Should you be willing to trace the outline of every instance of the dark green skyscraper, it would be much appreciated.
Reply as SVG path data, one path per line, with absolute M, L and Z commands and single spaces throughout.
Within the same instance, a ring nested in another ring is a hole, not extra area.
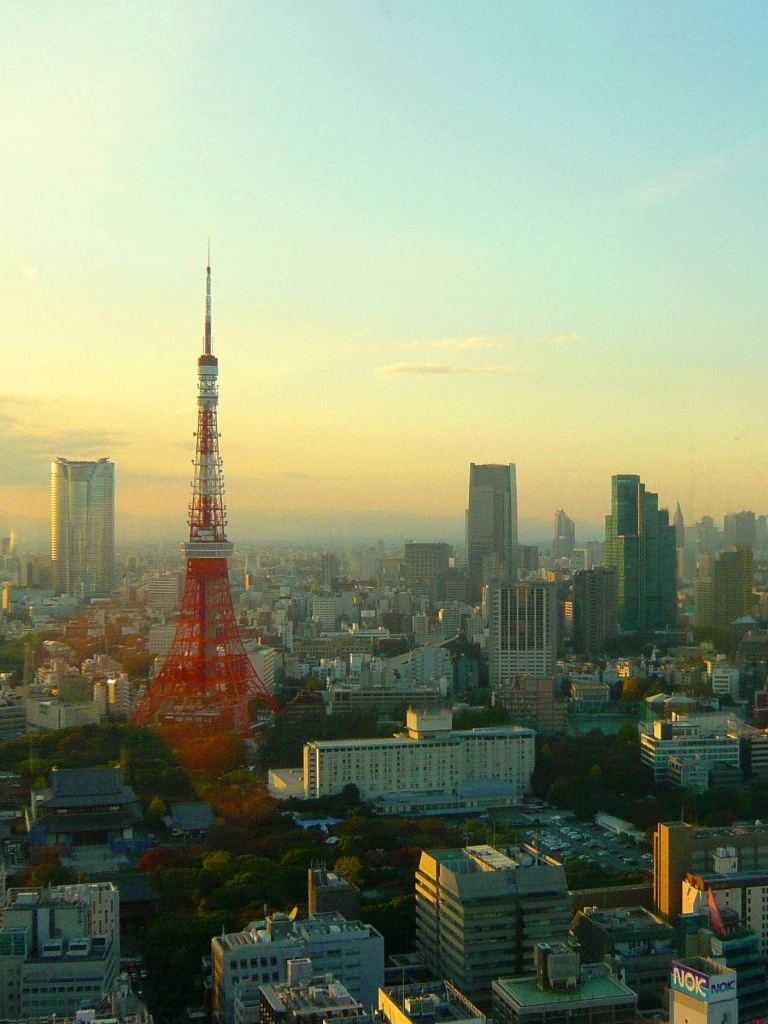
M 637 475 L 617 475 L 612 477 L 612 491 L 611 514 L 606 517 L 606 567 L 617 569 L 619 627 L 624 630 L 662 629 L 676 626 L 676 546 L 675 527 L 670 524 L 668 510 L 658 508 L 658 495 L 647 491 Z

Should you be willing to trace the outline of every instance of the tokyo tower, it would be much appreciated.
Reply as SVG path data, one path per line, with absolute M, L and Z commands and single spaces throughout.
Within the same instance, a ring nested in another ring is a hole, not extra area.
M 223 476 L 217 421 L 218 391 L 218 360 L 212 353 L 211 266 L 207 265 L 204 352 L 198 359 L 198 416 L 192 497 L 189 509 L 189 542 L 183 545 L 187 567 L 179 621 L 170 651 L 153 685 L 134 716 L 133 724 L 184 722 L 234 731 L 244 736 L 249 734 L 252 711 L 278 711 L 277 705 L 255 670 L 242 643 L 234 610 L 228 572 L 233 546 L 227 539 Z

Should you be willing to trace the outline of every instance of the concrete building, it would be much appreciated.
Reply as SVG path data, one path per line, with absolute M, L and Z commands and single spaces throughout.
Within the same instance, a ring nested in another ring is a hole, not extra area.
M 514 724 L 530 727 L 543 734 L 555 734 L 565 730 L 566 710 L 565 702 L 558 693 L 555 677 L 550 676 L 541 678 L 525 675 L 521 675 L 505 680 L 493 693 L 493 703 L 503 707 L 509 712 L 511 720 Z
M 14 1020 L 56 1014 L 67 1015 L 85 1008 L 95 1008 L 111 994 L 118 978 L 120 957 L 119 898 L 117 889 L 110 881 L 47 888 L 10 889 L 6 896 L 0 931 L 0 1018 Z
M 308 908 L 310 915 L 338 912 L 347 920 L 356 920 L 360 917 L 361 899 L 360 889 L 341 874 L 327 871 L 324 867 L 308 868 Z
M 747 546 L 737 546 L 731 550 L 721 552 L 715 561 L 714 572 L 715 624 L 719 629 L 729 629 L 736 620 L 752 614 L 754 609 L 753 556 L 752 548 Z
M 488 587 L 489 629 L 489 679 L 491 687 L 496 688 L 506 680 L 521 675 L 540 677 L 555 675 L 558 642 L 557 623 L 557 594 L 555 585 L 547 582 L 537 581 L 512 584 L 494 582 Z
M 735 850 L 739 871 L 757 873 L 768 870 L 768 824 L 739 824 L 728 827 L 699 828 L 680 822 L 660 823 L 654 835 L 654 900 L 661 914 L 674 924 L 682 911 L 683 883 L 689 874 L 702 875 L 711 870 L 714 863 L 712 858 L 718 848 L 731 847 Z
M 641 906 L 602 909 L 592 906 L 577 912 L 572 925 L 573 934 L 582 947 L 582 959 L 588 962 L 606 962 L 615 975 L 637 994 L 639 1007 L 643 1009 L 657 1009 L 661 1007 L 669 980 L 671 960 L 676 951 L 676 933 L 674 928 Z
M 493 983 L 493 1024 L 542 1024 L 546 1021 L 555 1024 L 629 1024 L 637 1018 L 637 995 L 625 984 L 613 976 L 606 965 L 581 965 L 579 950 L 569 943 L 537 943 L 535 953 L 536 977 L 500 978 Z
M 304 785 L 307 798 L 340 793 L 348 783 L 357 786 L 363 800 L 375 800 L 398 794 L 409 794 L 426 798 L 432 795 L 461 795 L 462 786 L 488 781 L 496 784 L 499 792 L 503 789 L 510 803 L 519 803 L 530 790 L 530 781 L 535 763 L 535 733 L 531 730 L 518 727 L 498 727 L 452 731 L 451 711 L 423 712 L 410 709 L 407 715 L 408 732 L 389 739 L 365 739 L 309 742 L 304 748 Z
M 289 961 L 308 958 L 317 974 L 328 974 L 340 981 L 364 1007 L 376 1006 L 378 990 L 384 979 L 384 940 L 376 929 L 359 921 L 347 921 L 339 914 L 312 915 L 306 921 L 295 921 L 283 914 L 274 914 L 262 921 L 252 922 L 243 931 L 214 937 L 211 942 L 213 970 L 213 1008 L 216 1018 L 228 1024 L 235 1024 L 235 997 L 240 987 L 287 982 Z
M 708 679 L 712 687 L 712 691 L 715 696 L 729 696 L 735 699 L 739 698 L 740 671 L 736 666 L 729 664 L 725 659 L 706 661 Z
M 736 914 L 741 922 L 757 936 L 762 957 L 768 956 L 768 863 L 760 870 L 743 871 L 740 867 L 740 852 L 733 844 L 714 848 L 708 858 L 709 862 L 706 869 L 696 872 L 688 872 L 682 884 L 682 913 L 708 915 L 710 890 L 720 911 L 730 910 Z
M 14 689 L 3 686 L 0 692 L 0 742 L 24 735 L 26 731 L 26 701 L 24 693 L 21 689 Z
M 740 922 L 738 914 L 729 908 L 725 908 L 719 913 L 720 921 L 710 920 L 710 914 L 683 915 L 678 921 L 684 944 L 684 957 L 697 955 L 709 958 L 723 967 L 732 969 L 735 973 L 736 986 L 738 993 L 738 1024 L 749 1024 L 756 1019 L 764 1018 L 768 1009 L 768 982 L 764 960 L 761 955 L 757 936 Z M 710 982 L 710 992 L 714 988 Z
M 569 558 L 575 549 L 575 522 L 562 510 L 556 510 L 554 519 L 553 556 L 557 558 Z
M 573 578 L 573 640 L 574 652 L 589 657 L 596 657 L 604 654 L 607 642 L 618 634 L 618 605 L 617 570 L 600 567 L 575 572 Z
M 318 628 L 322 634 L 333 634 L 336 630 L 336 623 L 340 613 L 340 602 L 336 597 L 316 595 L 312 599 L 312 620 L 317 623 Z
M 378 1008 L 383 1024 L 446 1024 L 486 1024 L 486 1016 L 450 982 L 436 982 L 394 986 L 380 989 Z
M 476 605 L 481 599 L 483 586 L 495 578 L 512 579 L 516 568 L 518 536 L 516 465 L 471 464 L 470 470 L 468 505 L 466 516 L 466 538 L 471 602 Z
M 671 966 L 670 987 L 670 1024 L 731 1024 L 740 1019 L 736 971 L 708 957 L 695 956 L 674 961 Z
M 441 542 L 429 543 L 413 543 L 405 543 L 404 562 L 403 568 L 406 587 L 413 595 L 426 594 L 433 602 L 443 600 L 452 551 L 450 545 Z
M 82 600 L 93 596 L 109 596 L 113 590 L 114 570 L 114 464 L 106 458 L 93 462 L 68 460 L 60 457 L 51 463 L 51 552 L 54 574 L 54 584 L 57 592 Z
M 416 874 L 416 948 L 437 976 L 449 980 L 481 1008 L 490 1006 L 492 984 L 497 977 L 534 972 L 534 944 L 545 939 L 566 939 L 570 928 L 571 902 L 562 865 L 528 847 L 497 850 L 485 844 L 456 850 L 423 851 Z
M 42 733 L 89 725 L 97 725 L 102 717 L 100 704 L 94 700 L 83 704 L 72 703 L 55 698 L 45 699 L 31 697 L 26 700 L 26 731 L 32 733 Z
M 702 716 L 690 716 L 678 721 L 667 721 L 657 720 L 650 724 L 648 730 L 640 733 L 642 762 L 653 770 L 655 784 L 674 784 L 681 778 L 680 771 L 669 772 L 669 760 L 673 757 L 682 762 L 698 760 L 700 764 L 706 762 L 711 770 L 713 765 L 726 765 L 736 769 L 740 768 L 740 744 L 738 735 L 730 730 L 719 729 L 713 724 L 714 731 L 710 733 L 707 723 Z
M 260 1024 L 315 1024 L 343 1018 L 359 1024 L 370 1024 L 372 1017 L 360 1001 L 354 998 L 343 984 L 326 976 L 310 976 L 297 980 L 292 977 L 285 983 L 274 983 L 260 986 Z M 291 966 L 312 968 L 311 961 L 293 961 L 289 968 L 289 974 L 296 974 L 290 970 Z

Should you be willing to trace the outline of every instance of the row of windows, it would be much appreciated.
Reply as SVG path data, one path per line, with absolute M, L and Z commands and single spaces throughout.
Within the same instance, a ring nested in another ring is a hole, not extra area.
M 277 966 L 277 956 L 254 958 L 249 961 L 246 959 L 241 959 L 239 963 L 240 970 L 246 970 L 250 966 L 251 969 L 259 967 L 266 967 L 269 958 L 269 964 L 273 966 Z M 230 963 L 230 970 L 237 970 L 237 961 L 233 959 Z

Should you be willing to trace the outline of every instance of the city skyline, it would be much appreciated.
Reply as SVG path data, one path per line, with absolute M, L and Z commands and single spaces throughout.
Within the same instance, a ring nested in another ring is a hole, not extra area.
M 729 10 L 705 2 L 693 17 L 681 4 L 565 9 L 560 5 L 312 4 L 234 4 L 223 19 L 200 3 L 175 12 L 114 6 L 79 12 L 67 7 L 10 11 L 0 46 L 8 115 L 2 132 L 9 158 L 0 174 L 2 312 L 9 358 L 0 399 L 0 524 L 47 520 L 47 464 L 59 455 L 78 461 L 110 456 L 119 468 L 117 537 L 145 533 L 183 538 L 194 425 L 187 406 L 200 330 L 199 270 L 210 234 L 217 273 L 217 351 L 221 352 L 229 507 L 235 536 L 245 536 L 250 522 L 295 522 L 311 536 L 319 522 L 387 518 L 442 520 L 460 536 L 469 462 L 517 464 L 520 517 L 550 522 L 556 508 L 599 531 L 610 506 L 610 476 L 631 473 L 652 481 L 662 507 L 682 505 L 687 521 L 766 506 L 759 468 L 768 439 L 755 380 L 765 373 L 765 172 L 768 161 L 762 64 L 768 16 L 756 3 Z

